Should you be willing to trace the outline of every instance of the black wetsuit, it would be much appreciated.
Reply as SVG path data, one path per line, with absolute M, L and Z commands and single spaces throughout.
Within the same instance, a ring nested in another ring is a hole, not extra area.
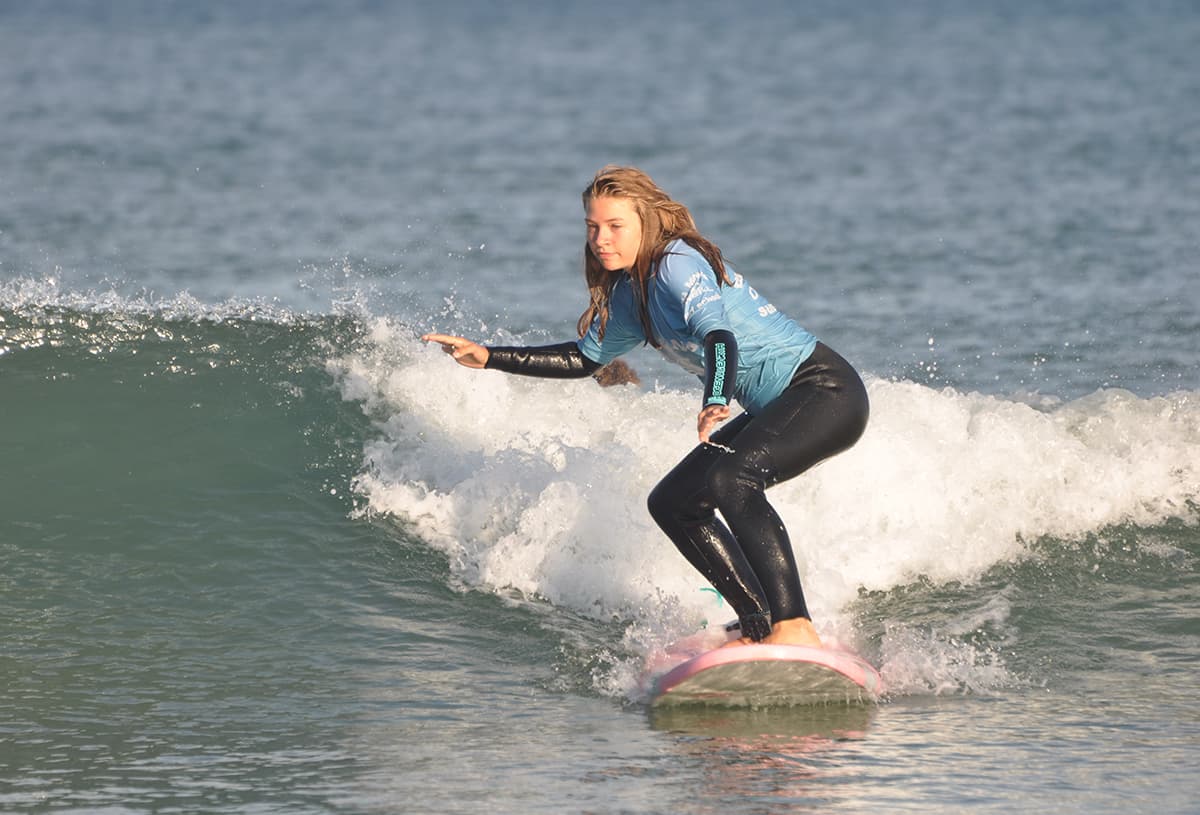
M 855 444 L 865 429 L 869 412 L 867 393 L 860 376 L 841 356 L 820 342 L 809 357 L 798 367 L 786 389 L 756 414 L 742 413 L 712 434 L 711 443 L 698 445 L 652 490 L 647 503 L 654 519 L 686 558 L 719 590 L 737 612 L 743 635 L 759 641 L 769 633 L 771 622 L 809 616 L 787 530 L 764 495 L 766 488 L 793 477 Z M 600 365 L 582 354 L 575 342 L 536 348 L 491 347 L 487 367 L 512 373 L 563 378 L 583 377 L 595 372 Z M 732 346 L 725 353 L 737 354 L 733 337 L 709 336 L 710 349 L 720 339 Z M 711 369 L 704 392 L 715 391 Z
M 804 472 L 821 461 L 851 447 L 865 431 L 869 411 L 866 390 L 856 371 L 833 350 L 821 343 L 799 367 L 786 390 L 757 415 L 742 413 L 714 433 L 709 444 L 700 444 L 653 489 L 647 502 L 652 516 L 690 562 L 718 589 L 738 613 L 744 635 L 757 640 L 763 635 L 763 612 L 769 612 L 771 622 L 809 616 L 788 533 L 764 494 L 766 488 Z M 725 524 L 713 512 L 718 509 Z

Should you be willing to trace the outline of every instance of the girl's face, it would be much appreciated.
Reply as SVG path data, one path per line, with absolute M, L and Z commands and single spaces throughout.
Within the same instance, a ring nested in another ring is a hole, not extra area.
M 589 249 L 604 268 L 609 271 L 617 271 L 631 268 L 636 261 L 640 247 L 642 231 L 642 223 L 633 204 L 629 199 L 610 197 L 594 197 L 589 203 L 586 214 L 587 242 Z

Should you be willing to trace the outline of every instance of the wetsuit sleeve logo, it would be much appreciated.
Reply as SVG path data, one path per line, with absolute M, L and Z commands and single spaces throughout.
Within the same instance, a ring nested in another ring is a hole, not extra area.
M 706 400 L 705 405 L 715 404 L 726 405 L 728 400 L 723 396 L 724 384 L 726 373 L 726 347 L 724 343 L 717 343 L 714 348 L 714 372 L 710 394 Z

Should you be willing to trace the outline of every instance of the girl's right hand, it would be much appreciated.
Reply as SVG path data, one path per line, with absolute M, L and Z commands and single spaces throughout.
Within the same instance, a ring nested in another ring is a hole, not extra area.
M 421 336 L 422 341 L 439 343 L 442 347 L 443 351 L 451 355 L 459 364 L 469 368 L 478 369 L 484 368 L 490 356 L 490 352 L 486 347 L 467 339 L 452 335 L 431 333 Z

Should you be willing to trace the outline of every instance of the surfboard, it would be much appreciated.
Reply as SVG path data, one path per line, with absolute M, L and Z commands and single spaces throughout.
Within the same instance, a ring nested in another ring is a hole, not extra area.
M 696 704 L 746 707 L 865 704 L 876 702 L 885 690 L 883 680 L 875 668 L 856 654 L 839 648 L 821 648 L 793 645 L 754 644 L 706 651 L 677 665 L 655 679 L 650 694 L 653 707 Z

